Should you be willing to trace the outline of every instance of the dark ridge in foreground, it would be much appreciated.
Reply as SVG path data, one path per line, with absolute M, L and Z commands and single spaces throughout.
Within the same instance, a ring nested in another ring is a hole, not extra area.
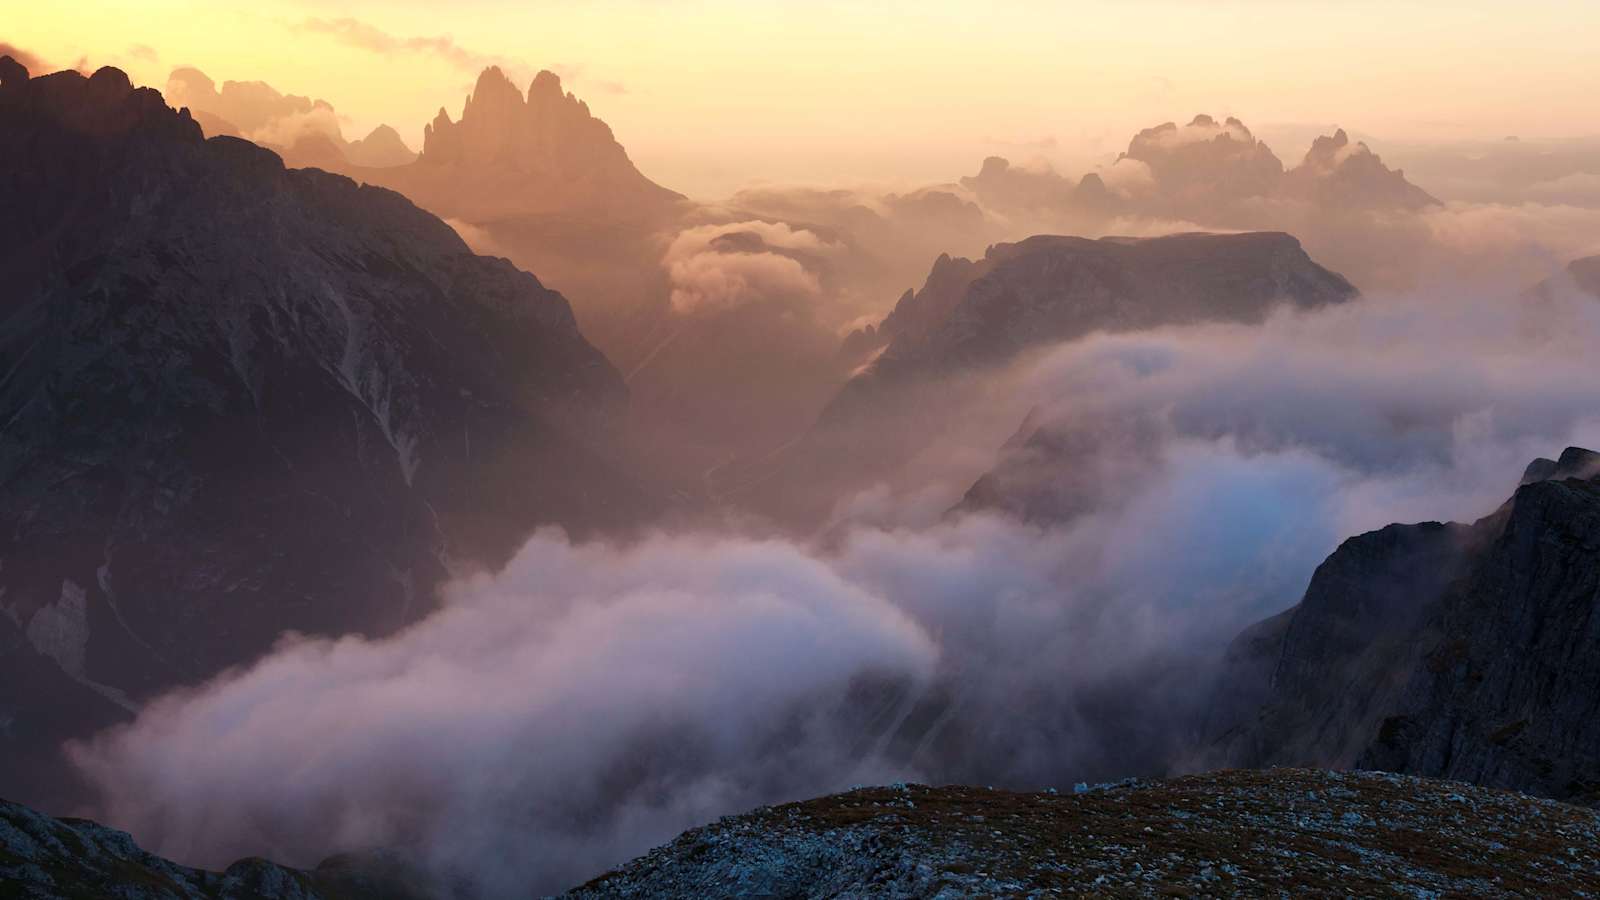
M 419 900 L 436 895 L 421 874 L 392 861 L 335 857 L 311 870 L 292 869 L 258 858 L 239 860 L 220 873 L 183 866 L 140 849 L 127 833 L 83 819 L 55 819 L 21 805 L 0 800 L 0 898 L 28 898 L 32 900 L 87 900 L 114 897 L 124 900 Z
M 570 892 L 574 898 L 732 897 L 1207 896 L 1591 896 L 1600 891 L 1600 858 L 1592 849 L 1600 833 L 1600 815 L 1582 808 L 1459 784 L 1386 774 L 1276 769 L 1241 770 L 1098 787 L 1071 795 L 1014 793 L 970 787 L 901 786 L 870 788 L 757 811 L 691 831 L 657 850 Z

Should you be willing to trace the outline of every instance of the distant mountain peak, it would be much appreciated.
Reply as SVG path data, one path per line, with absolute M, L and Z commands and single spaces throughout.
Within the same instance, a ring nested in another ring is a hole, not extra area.
M 1300 165 L 1285 174 L 1285 189 L 1292 195 L 1333 207 L 1376 209 L 1419 209 L 1440 205 L 1438 200 L 1406 179 L 1403 170 L 1390 170 L 1364 142 L 1352 141 L 1344 129 L 1338 128 L 1331 136 L 1323 135 L 1316 138 Z
M 1143 163 L 1163 191 L 1180 202 L 1210 205 L 1219 199 L 1270 195 L 1278 189 L 1284 169 L 1281 160 L 1238 119 L 1230 117 L 1220 124 L 1210 115 L 1198 114 L 1182 129 L 1172 122 L 1139 131 L 1130 142 L 1128 149 L 1119 158 Z
M 409 148 L 395 129 L 385 124 L 379 124 L 364 138 L 351 142 L 343 148 L 343 154 L 350 163 L 358 166 L 379 168 L 404 165 L 417 160 L 417 153 Z
M 561 81 L 559 76 L 548 70 L 541 70 L 535 77 L 529 86 L 528 95 L 530 101 L 536 97 L 548 97 L 563 98 L 567 96 L 563 90 Z
M 624 215 L 670 207 L 682 198 L 645 178 L 635 167 L 607 124 L 592 114 L 587 104 L 563 88 L 560 78 L 550 70 L 539 71 L 524 94 L 498 66 L 489 66 L 481 72 L 456 121 L 442 108 L 423 132 L 423 147 L 416 166 L 408 166 L 385 182 L 433 209 L 468 218 L 491 218 L 535 212 L 610 209 Z

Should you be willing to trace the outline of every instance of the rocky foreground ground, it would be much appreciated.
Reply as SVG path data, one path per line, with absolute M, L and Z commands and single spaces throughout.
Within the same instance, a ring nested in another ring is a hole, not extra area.
M 973 787 L 879 786 L 755 811 L 701 827 L 567 894 L 571 898 L 1128 897 L 1600 897 L 1600 814 L 1588 808 L 1501 791 L 1406 776 L 1299 769 L 1243 770 L 1032 794 Z M 452 896 L 393 856 L 336 857 L 311 870 L 290 869 L 259 859 L 239 861 L 222 873 L 193 869 L 145 852 L 127 834 L 84 820 L 56 819 L 0 801 L 0 899 L 249 900 L 414 900 Z
M 671 843 L 569 893 L 574 898 L 705 897 L 965 897 L 1134 896 L 1583 897 L 1600 895 L 1600 814 L 1585 808 L 1454 783 L 1383 774 L 1274 769 L 1229 771 L 1157 781 L 1136 781 L 1059 793 L 1017 793 L 972 787 L 880 786 L 751 812 L 687 832 Z

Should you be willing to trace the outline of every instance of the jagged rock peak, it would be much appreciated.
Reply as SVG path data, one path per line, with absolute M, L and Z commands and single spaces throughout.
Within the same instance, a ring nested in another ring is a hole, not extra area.
M 535 77 L 531 83 L 528 92 L 530 103 L 534 97 L 549 97 L 562 98 L 566 95 L 562 88 L 560 77 L 549 70 L 541 70 Z
M 1566 448 L 1558 459 L 1538 458 L 1531 462 L 1525 470 L 1520 482 L 1524 485 L 1537 482 L 1573 478 L 1584 480 L 1600 476 L 1600 453 L 1576 446 Z
M 9 55 L 0 56 L 0 87 L 13 86 L 25 82 L 29 79 L 29 73 L 26 67 Z
M 169 139 L 203 141 L 203 134 L 187 110 L 175 111 L 168 107 L 159 91 L 148 88 L 135 88 L 124 71 L 113 67 L 104 67 L 87 77 L 73 69 L 31 78 L 25 67 L 6 56 L 0 64 L 4 77 L 3 106 L 39 117 L 81 134 L 107 137 L 139 131 Z
M 443 109 L 424 133 L 423 161 L 433 163 L 481 165 L 488 164 L 520 169 L 573 171 L 612 166 L 632 168 L 621 145 L 617 143 L 608 125 L 591 115 L 587 104 L 562 89 L 559 77 L 546 69 L 533 78 L 526 96 L 498 66 L 490 66 L 481 73 L 472 92 L 465 100 L 460 120 L 453 123 Z
M 1362 154 L 1371 155 L 1371 149 L 1363 142 L 1356 142 L 1353 147 L 1346 131 L 1339 127 L 1332 136 L 1322 135 L 1315 139 L 1305 158 L 1307 164 L 1321 164 L 1327 166 L 1337 165 L 1348 155 Z
M 1365 142 L 1352 141 L 1344 129 L 1339 128 L 1331 135 L 1318 136 L 1300 164 L 1288 173 L 1286 188 L 1291 195 L 1312 198 L 1329 205 L 1346 207 L 1419 209 L 1440 204 L 1438 200 L 1406 179 L 1403 170 L 1388 168 Z

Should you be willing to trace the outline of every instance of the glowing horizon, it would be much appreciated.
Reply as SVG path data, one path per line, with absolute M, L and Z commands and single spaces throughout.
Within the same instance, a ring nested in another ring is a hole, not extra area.
M 553 2 L 536 9 L 489 0 L 450 21 L 421 2 L 205 4 L 190 0 L 107 0 L 92 10 L 36 7 L 14 10 L 0 39 L 37 54 L 57 67 L 117 65 L 140 83 L 162 88 L 173 67 L 194 65 L 216 80 L 265 81 L 280 91 L 325 99 L 339 111 L 349 139 L 388 123 L 417 149 L 423 125 L 442 107 L 455 119 L 479 69 L 498 62 L 522 88 L 540 68 L 552 69 L 611 126 L 642 170 L 665 185 L 705 196 L 745 183 L 774 181 L 919 183 L 971 173 L 984 154 L 1048 161 L 1070 170 L 1121 148 L 1136 129 L 1201 113 L 1238 116 L 1264 137 L 1341 126 L 1393 142 L 1469 138 L 1551 138 L 1600 132 L 1592 111 L 1600 74 L 1587 37 L 1600 30 L 1600 5 L 1560 0 L 1522 4 L 1315 2 L 1270 5 L 1248 0 L 1199 5 L 1168 0 L 1050 4 L 1020 0 L 987 11 L 952 3 L 884 3 L 865 8 L 839 3 Z M 1277 153 L 1292 165 L 1306 148 L 1277 141 Z

